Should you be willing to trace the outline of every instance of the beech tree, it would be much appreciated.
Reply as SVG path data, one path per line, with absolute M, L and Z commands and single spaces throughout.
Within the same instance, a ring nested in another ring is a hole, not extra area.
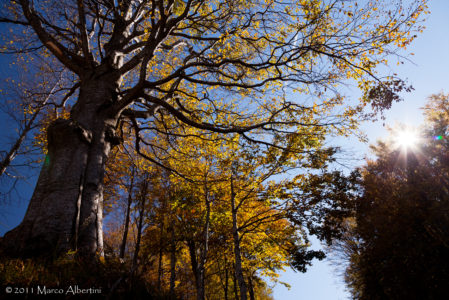
M 141 145 L 150 144 L 149 140 L 157 131 L 169 135 L 179 123 L 202 130 L 207 140 L 208 133 L 237 134 L 248 141 L 295 152 L 304 130 L 344 134 L 354 129 L 363 107 L 370 103 L 377 109 L 388 107 L 391 102 L 398 99 L 395 93 L 406 86 L 399 78 L 376 74 L 376 66 L 388 64 L 387 57 L 406 47 L 421 29 L 417 22 L 425 8 L 425 0 L 414 0 L 407 6 L 398 1 L 386 5 L 378 1 L 364 1 L 363 5 L 354 1 L 339 0 L 319 1 L 279 1 L 133 0 L 71 0 L 47 1 L 12 0 L 3 3 L 0 21 L 14 28 L 20 27 L 31 38 L 23 50 L 44 49 L 44 55 L 53 56 L 75 78 L 73 86 L 78 91 L 70 102 L 70 117 L 53 121 L 47 128 L 48 152 L 26 214 L 21 224 L 3 237 L 2 248 L 13 255 L 38 255 L 46 253 L 58 253 L 73 249 L 88 257 L 103 253 L 103 180 L 106 161 L 113 147 L 121 143 L 122 125 L 128 122 L 133 125 L 136 151 L 141 154 Z M 338 85 L 346 80 L 356 81 L 364 93 L 361 101 L 351 106 L 336 91 Z M 152 155 L 145 155 L 146 159 L 161 166 L 164 162 Z M 155 126 L 157 122 L 168 125 L 163 127 Z
M 230 140 L 224 139 L 217 133 L 209 135 L 209 139 L 204 139 L 201 130 L 188 126 L 179 126 L 167 140 L 162 134 L 151 139 L 153 148 L 141 148 L 142 154 L 147 155 L 155 154 L 168 166 L 183 174 L 190 174 L 189 181 L 175 173 L 153 172 L 152 187 L 148 196 L 147 212 L 143 221 L 147 226 L 142 235 L 140 257 L 141 263 L 136 271 L 154 285 L 158 293 L 185 294 L 185 290 L 196 291 L 196 299 L 215 298 L 227 298 L 232 290 L 242 299 L 252 298 L 265 289 L 264 277 L 277 282 L 278 271 L 289 264 L 295 252 L 295 267 L 309 263 L 313 256 L 305 256 L 306 251 L 299 253 L 297 249 L 307 249 L 303 242 L 302 224 L 295 226 L 287 220 L 285 212 L 290 195 L 281 192 L 287 184 L 287 180 L 277 183 L 268 181 L 285 170 L 303 167 L 307 168 L 312 156 L 321 157 L 323 163 L 329 159 L 319 150 L 323 145 L 312 135 L 302 137 L 302 153 L 293 153 L 273 148 L 267 152 L 262 145 L 241 145 L 239 136 L 230 134 Z M 137 174 L 150 167 L 151 163 L 114 155 L 109 159 L 106 186 L 111 183 L 110 178 L 123 178 L 130 183 L 133 179 L 129 177 L 135 165 Z M 118 194 L 106 193 L 105 201 L 116 207 L 121 205 L 107 198 L 129 198 L 129 185 L 120 183 L 122 192 Z M 113 232 L 107 230 L 108 251 L 114 243 L 119 249 L 117 237 L 122 235 L 117 226 L 112 227 Z M 129 228 L 139 228 L 141 213 Z M 123 237 L 126 232 L 128 216 L 124 218 Z M 140 210 L 139 206 L 134 199 L 134 210 Z M 182 269 L 189 274 L 181 274 L 175 269 Z M 315 161 L 315 169 L 322 165 Z M 111 166 L 111 158 L 116 161 Z M 111 167 L 116 169 L 111 175 Z M 115 211 L 108 206 L 107 211 Z

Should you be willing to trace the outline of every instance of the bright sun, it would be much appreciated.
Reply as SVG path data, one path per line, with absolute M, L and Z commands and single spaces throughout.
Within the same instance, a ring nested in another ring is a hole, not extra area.
M 396 144 L 398 147 L 407 148 L 414 148 L 418 144 L 419 138 L 416 131 L 413 131 L 409 129 L 405 129 L 405 130 L 398 132 L 395 139 L 396 139 Z

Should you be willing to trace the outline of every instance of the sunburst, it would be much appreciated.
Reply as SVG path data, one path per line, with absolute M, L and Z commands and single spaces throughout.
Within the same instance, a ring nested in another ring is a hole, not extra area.
M 394 138 L 395 143 L 397 147 L 400 147 L 404 149 L 413 149 L 417 147 L 420 139 L 417 131 L 409 128 L 397 132 Z

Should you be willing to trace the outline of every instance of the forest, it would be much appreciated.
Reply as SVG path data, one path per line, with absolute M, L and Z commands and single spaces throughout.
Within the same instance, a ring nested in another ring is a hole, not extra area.
M 0 120 L 7 120 L 14 137 L 1 145 L 0 180 L 2 206 L 15 201 L 21 180 L 38 179 L 22 221 L 0 238 L 0 292 L 2 296 L 52 295 L 59 298 L 130 299 L 273 299 L 273 285 L 290 285 L 278 278 L 286 268 L 305 273 L 312 264 L 329 256 L 344 270 L 344 279 L 353 299 L 439 299 L 449 293 L 449 143 L 449 95 L 441 93 L 430 96 L 424 109 L 425 123 L 415 134 L 420 146 L 387 140 L 371 146 L 376 156 L 348 172 L 337 168 L 345 152 L 330 140 L 360 135 L 361 123 L 379 118 L 414 87 L 395 73 L 391 61 L 403 65 L 407 48 L 423 30 L 423 20 L 429 11 L 425 0 L 396 1 L 300 0 L 224 0 L 8 0 L 0 3 L 0 62 L 5 65 L 0 86 Z M 357 99 L 347 96 L 345 90 L 350 84 L 361 92 Z M 321 251 L 311 247 L 312 239 L 326 245 Z M 405 128 L 393 128 L 392 137 L 404 132 Z

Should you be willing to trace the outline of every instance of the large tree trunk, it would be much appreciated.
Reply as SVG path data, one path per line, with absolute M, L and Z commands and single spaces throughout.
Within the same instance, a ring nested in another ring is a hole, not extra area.
M 79 99 L 72 110 L 70 119 L 66 120 L 59 119 L 53 122 L 47 130 L 48 152 L 35 189 L 22 223 L 16 228 L 5 234 L 2 243 L 3 250 L 8 254 L 16 256 L 35 256 L 52 254 L 56 255 L 71 249 L 77 250 L 84 256 L 92 257 L 96 254 L 103 255 L 102 207 L 103 197 L 103 180 L 106 160 L 112 146 L 118 142 L 114 132 L 118 116 L 108 111 L 116 96 L 116 90 L 119 78 L 112 73 L 100 74 L 105 70 L 99 70 L 81 82 Z

